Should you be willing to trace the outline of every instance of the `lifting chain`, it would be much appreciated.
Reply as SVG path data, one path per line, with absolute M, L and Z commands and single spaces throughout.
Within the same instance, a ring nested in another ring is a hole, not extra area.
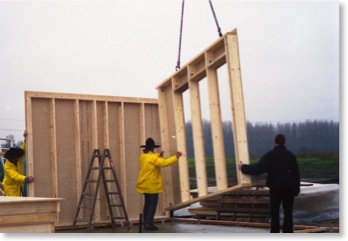
M 180 68 L 180 64 L 181 50 L 182 35 L 183 25 L 184 9 L 184 0 L 182 0 L 181 18 L 180 26 L 179 41 L 178 58 L 177 63 L 176 70 L 177 72 Z
M 214 9 L 213 5 L 211 0 L 209 0 L 209 2 L 214 18 L 217 28 L 219 36 L 220 37 L 222 37 L 221 29 L 218 22 Z
M 176 67 L 176 71 L 178 71 L 180 68 L 181 56 L 181 52 L 182 36 L 183 28 L 184 10 L 185 0 L 182 0 L 181 17 L 180 25 L 179 40 L 178 54 L 178 58 Z M 212 11 L 213 15 L 217 28 L 219 36 L 220 37 L 222 37 L 221 29 L 218 22 L 214 9 L 213 5 L 211 0 L 209 0 L 210 7 Z

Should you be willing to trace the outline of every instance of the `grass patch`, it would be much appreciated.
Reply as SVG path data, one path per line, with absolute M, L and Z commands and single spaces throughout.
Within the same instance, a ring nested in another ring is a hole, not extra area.
M 301 181 L 308 182 L 322 182 L 326 180 L 330 180 L 339 179 L 339 157 L 338 153 L 331 153 L 329 154 L 315 154 L 304 156 L 298 156 L 297 158 L 299 166 L 300 171 Z M 233 183 L 237 181 L 236 174 L 236 162 L 234 157 L 226 157 L 226 166 L 228 179 L 229 183 Z M 215 185 L 215 177 L 214 158 L 206 158 L 206 167 L 208 182 L 209 185 Z M 191 184 L 195 187 L 195 182 L 196 176 L 194 159 L 190 157 L 188 161 Z M 266 177 L 266 174 L 256 176 L 252 176 L 252 181 L 255 182 L 261 181 L 265 181 Z M 251 164 L 256 163 L 260 158 L 251 158 L 250 161 Z

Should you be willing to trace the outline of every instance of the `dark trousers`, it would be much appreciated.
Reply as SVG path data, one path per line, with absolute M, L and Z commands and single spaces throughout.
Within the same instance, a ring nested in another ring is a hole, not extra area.
M 294 232 L 293 227 L 293 214 L 294 196 L 292 193 L 285 189 L 281 190 L 272 190 L 271 188 L 270 193 L 271 216 L 271 228 L 270 232 L 273 233 L 280 233 L 280 216 L 279 218 L 280 207 L 282 204 L 284 218 L 283 221 L 282 233 L 292 233 Z
M 143 218 L 144 226 L 149 225 L 153 225 L 154 218 L 157 207 L 158 201 L 158 193 L 154 194 L 147 194 L 145 193 L 144 195 L 145 199 L 143 213 Z

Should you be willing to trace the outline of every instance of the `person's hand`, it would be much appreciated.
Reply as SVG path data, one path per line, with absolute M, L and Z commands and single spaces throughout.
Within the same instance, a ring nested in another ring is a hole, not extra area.
M 177 158 L 178 158 L 183 155 L 182 154 L 182 153 L 178 151 L 176 153 Z
M 23 137 L 26 138 L 28 134 L 27 130 L 26 129 L 23 133 Z
M 32 176 L 28 176 L 30 177 L 26 177 L 26 182 L 29 183 L 34 182 L 34 179 L 36 179 Z
M 239 161 L 238 165 L 238 169 L 241 170 L 243 163 L 242 161 Z

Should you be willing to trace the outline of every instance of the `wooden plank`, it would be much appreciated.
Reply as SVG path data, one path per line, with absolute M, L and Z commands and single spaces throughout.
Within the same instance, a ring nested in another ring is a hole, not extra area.
M 42 223 L 48 222 L 49 223 L 54 222 L 52 221 L 56 219 L 56 214 L 52 212 L 48 212 L 50 213 L 40 213 L 42 214 L 33 213 L 17 215 L 16 214 L 12 215 L 0 216 L 0 226 L 6 225 L 15 225 L 19 224 L 23 225 L 24 224 L 32 224 L 37 222 Z
M 119 143 L 120 152 L 119 159 L 119 165 L 117 166 L 120 173 L 117 172 L 117 174 L 121 174 L 120 177 L 123 182 L 121 185 L 123 193 L 124 193 L 125 199 L 126 201 L 128 196 L 126 191 L 128 185 L 126 171 L 126 164 L 125 162 L 127 154 L 126 151 L 126 133 L 125 126 L 126 122 L 125 117 L 125 106 L 124 108 L 125 103 L 121 103 L 120 105 L 119 112 Z M 134 165 L 138 165 L 138 169 L 139 167 L 139 163 L 134 163 Z M 128 202 L 124 201 L 126 202 L 126 206 L 128 207 Z M 130 219 L 132 215 L 128 214 Z
M 31 98 L 40 99 L 54 99 L 68 99 L 72 100 L 91 101 L 91 100 L 98 101 L 104 101 L 106 100 L 110 102 L 129 103 L 137 103 L 139 104 L 143 103 L 147 103 L 158 104 L 158 100 L 153 98 L 143 98 L 135 97 L 117 96 L 95 95 L 82 94 L 74 93 L 64 93 L 48 92 L 26 91 L 25 90 L 25 94 L 28 98 L 29 96 L 29 101 Z
M 306 229 L 294 230 L 294 233 L 321 233 L 329 231 L 329 228 L 327 227 L 317 227 L 315 228 L 310 228 Z
M 175 121 L 176 133 L 176 140 L 178 149 L 184 154 L 180 157 L 179 164 L 180 184 L 181 198 L 181 202 L 187 202 L 190 198 L 190 181 L 189 177 L 188 166 L 186 142 L 186 133 L 185 126 L 184 109 L 183 98 L 181 93 L 175 92 L 173 95 L 173 102 L 176 107 L 174 110 Z
M 20 225 L 22 224 L 10 226 L 4 226 L 0 227 L 0 232 L 3 233 L 54 233 L 54 223 L 52 222 L 50 223 L 44 223 L 30 224 L 26 224 Z
M 100 149 L 99 144 L 103 144 L 99 142 L 98 134 L 103 130 L 99 129 L 98 122 L 98 115 L 97 100 L 93 100 L 91 106 L 91 118 L 92 146 L 92 150 L 99 149 L 103 150 L 102 145 Z M 101 220 L 101 204 L 100 200 L 102 200 L 101 197 L 101 192 L 98 192 L 97 197 L 97 201 L 95 205 L 94 212 L 93 221 L 96 221 Z M 96 180 L 98 179 L 98 172 L 92 172 L 91 175 L 91 179 Z M 96 188 L 96 184 L 92 184 L 89 186 L 95 190 Z M 99 166 L 98 162 L 94 162 L 94 166 Z M 93 193 L 93 192 L 94 191 L 90 192 Z
M 176 140 L 175 125 L 175 121 L 168 121 L 174 119 L 174 111 L 172 108 L 173 99 L 172 96 L 172 88 L 163 88 L 158 91 L 158 97 L 162 100 L 158 106 L 159 120 L 164 120 L 159 123 L 160 128 L 161 150 L 164 151 L 166 157 L 172 154 L 176 151 Z M 173 183 L 177 183 L 177 178 L 179 175 L 179 168 L 181 161 L 181 159 L 177 165 L 171 165 L 170 168 L 164 168 L 163 170 L 165 194 L 164 195 L 164 201 L 166 202 L 166 206 L 170 206 L 174 204 L 173 203 L 181 201 L 180 186 L 182 185 L 173 185 Z M 188 173 L 188 171 L 185 172 Z M 188 174 L 185 175 L 188 176 Z
M 268 223 L 248 222 L 235 221 L 231 220 L 227 221 L 219 220 L 211 220 L 197 219 L 183 218 L 179 218 L 175 217 L 177 218 L 172 218 L 175 222 L 179 222 L 195 224 L 209 224 L 214 225 L 231 226 L 250 227 L 265 228 L 269 229 L 270 224 Z
M 53 150 L 50 154 L 50 159 L 52 162 L 52 173 L 51 177 L 52 181 L 52 188 L 53 194 L 52 192 L 53 197 L 58 197 L 58 183 L 57 162 L 57 139 L 56 134 L 57 136 L 56 121 L 56 109 L 55 100 L 51 98 L 50 105 L 50 110 L 51 108 L 50 116 L 50 134 L 51 138 L 50 142 L 51 144 L 51 148 L 49 149 Z
M 235 149 L 237 175 L 239 183 L 251 183 L 251 179 L 249 175 L 245 175 L 238 170 L 238 162 L 243 160 L 243 163 L 248 164 L 249 160 L 248 144 L 247 135 L 245 115 L 242 83 L 240 66 L 238 41 L 237 34 L 236 30 L 225 35 L 226 48 L 227 56 L 227 65 L 230 87 L 231 97 L 232 115 L 233 133 Z
M 96 122 L 96 129 L 98 130 L 96 135 L 98 147 L 102 153 L 104 149 L 109 149 L 112 157 L 113 157 L 110 149 L 109 142 L 110 138 L 109 125 L 108 120 L 109 122 L 108 113 L 108 102 L 104 100 L 105 101 L 96 101 L 96 116 L 95 114 Z M 95 218 L 98 220 L 104 220 L 109 218 L 109 212 L 108 208 L 105 208 L 107 205 L 105 190 L 103 185 L 100 185 L 99 197 L 99 201 L 97 203 L 99 210 L 96 210 L 100 216 Z M 105 166 L 109 166 L 109 162 L 107 158 L 104 163 Z M 111 172 L 106 172 L 107 178 L 111 176 Z M 106 185 L 108 185 L 110 189 L 110 183 Z
M 259 213 L 268 214 L 270 213 L 270 209 L 268 208 L 262 208 L 242 207 L 220 207 L 215 209 L 215 211 L 217 211 L 217 213 L 252 213 Z
M 211 122 L 211 126 L 213 142 L 214 159 L 215 175 L 216 180 L 217 190 L 222 190 L 228 187 L 227 176 L 226 164 L 224 144 L 224 140 L 222 123 L 220 101 L 217 73 L 216 69 L 207 68 L 207 73 L 208 91 L 209 101 L 209 105 Z
M 191 81 L 189 84 L 190 96 L 192 125 L 193 139 L 195 158 L 196 179 L 197 181 L 198 196 L 203 196 L 208 194 L 207 186 L 207 175 L 205 158 L 204 137 L 203 131 L 200 99 L 199 85 L 199 81 Z
M 74 216 L 76 212 L 76 206 L 81 195 L 83 184 L 82 179 L 83 181 L 82 172 L 82 160 L 81 141 L 81 131 L 80 133 L 81 128 L 80 123 L 81 123 L 80 116 L 80 107 L 79 102 L 76 98 L 73 105 L 74 111 L 73 118 L 74 116 L 74 121 L 73 125 L 75 126 L 73 134 L 74 132 L 74 137 L 75 135 L 73 147 L 74 145 L 76 155 L 75 158 L 75 173 L 71 173 L 71 177 L 75 176 L 74 180 L 72 177 L 72 185 L 76 187 L 75 194 L 71 199 L 76 201 L 70 202 L 70 206 L 75 209 L 71 212 Z M 70 223 L 70 221 L 65 221 L 67 222 L 61 222 L 64 223 Z M 72 160 L 72 164 L 74 165 L 74 163 Z M 57 217 L 60 218 L 60 216 Z
M 223 198 L 217 201 L 222 205 L 235 204 L 266 204 L 268 205 L 270 201 L 266 198 Z

